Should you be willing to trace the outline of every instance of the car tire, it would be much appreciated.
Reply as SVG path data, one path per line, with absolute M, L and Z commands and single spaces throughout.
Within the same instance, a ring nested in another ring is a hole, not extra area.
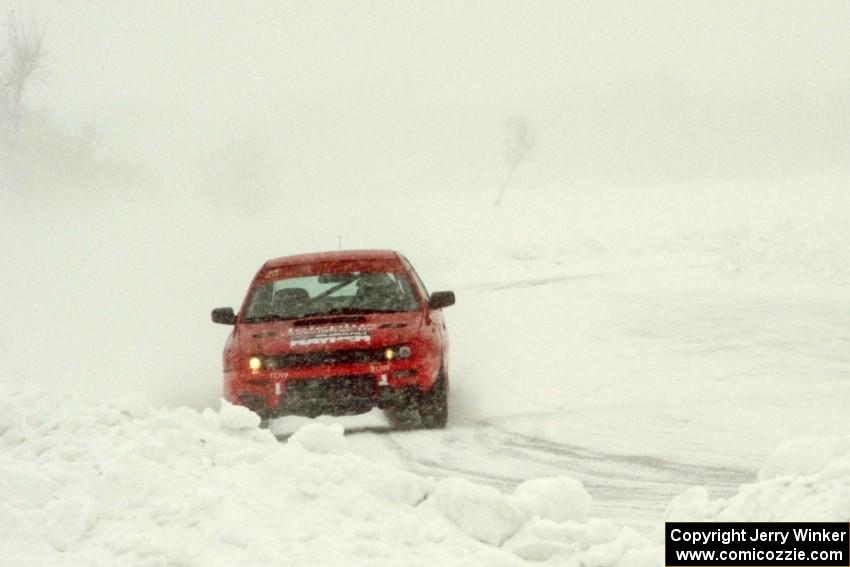
M 437 381 L 429 392 L 425 393 L 418 407 L 418 411 L 421 424 L 423 428 L 432 429 L 444 428 L 446 426 L 448 417 L 448 380 L 445 374 L 441 373 Z

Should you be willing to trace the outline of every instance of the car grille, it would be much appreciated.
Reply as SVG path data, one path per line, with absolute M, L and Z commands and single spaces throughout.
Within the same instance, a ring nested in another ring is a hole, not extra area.
M 298 368 L 326 365 L 349 364 L 376 362 L 384 361 L 385 348 L 357 349 L 337 350 L 290 354 L 279 356 L 269 357 L 264 360 L 264 366 L 269 369 Z
M 317 379 L 311 379 L 293 380 L 286 382 L 286 396 L 288 403 L 311 402 L 330 402 L 363 399 L 372 399 L 376 393 L 376 382 L 373 374 L 363 375 L 332 377 Z

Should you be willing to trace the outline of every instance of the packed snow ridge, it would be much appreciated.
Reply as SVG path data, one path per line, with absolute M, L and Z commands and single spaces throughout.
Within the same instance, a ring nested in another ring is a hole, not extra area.
M 527 559 L 577 565 L 654 565 L 657 552 L 642 535 L 607 521 L 585 518 L 590 498 L 579 482 L 565 477 L 527 481 L 509 495 L 456 477 L 436 482 L 350 453 L 341 425 L 312 423 L 301 427 L 282 444 L 247 409 L 223 403 L 220 410 L 154 409 L 142 399 L 130 396 L 104 405 L 47 392 L 16 390 L 8 385 L 0 397 L 0 565 L 19 567 L 25 565 L 199 565 L 520 565 Z
M 531 561 L 574 566 L 655 566 L 661 558 L 659 542 L 605 520 L 586 518 L 591 498 L 579 482 L 565 476 L 527 481 L 508 494 L 458 478 L 435 481 L 350 453 L 342 425 L 314 422 L 302 426 L 282 444 L 246 409 L 222 403 L 221 410 L 155 409 L 143 399 L 130 396 L 104 404 L 6 385 L 0 398 L 0 565 L 158 566 L 163 565 L 518 565 Z M 785 445 L 764 465 L 758 482 L 744 487 L 732 498 L 712 500 L 705 489 L 691 489 L 671 503 L 668 517 L 680 520 L 846 520 L 850 511 L 850 440 L 832 439 Z
M 692 487 L 673 501 L 668 509 L 667 518 L 672 521 L 760 521 L 767 522 L 790 521 L 848 521 L 850 517 L 850 436 L 829 438 L 807 437 L 793 440 L 780 445 L 764 463 L 758 473 L 758 482 L 743 486 L 732 497 L 712 499 L 704 487 Z

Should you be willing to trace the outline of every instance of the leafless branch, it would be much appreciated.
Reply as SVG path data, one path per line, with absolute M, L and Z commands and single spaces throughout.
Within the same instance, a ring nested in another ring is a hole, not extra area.
M 0 94 L 12 133 L 17 130 L 25 113 L 25 98 L 28 87 L 43 68 L 45 30 L 39 28 L 33 23 L 28 25 L 23 23 L 13 13 L 8 16 L 5 24 L 6 44 L 0 51 Z
M 509 123 L 509 134 L 505 146 L 505 161 L 508 168 L 508 174 L 500 189 L 495 205 L 500 206 L 505 190 L 513 178 L 515 171 L 528 155 L 534 146 L 536 141 L 536 132 L 530 121 L 524 117 L 517 117 Z

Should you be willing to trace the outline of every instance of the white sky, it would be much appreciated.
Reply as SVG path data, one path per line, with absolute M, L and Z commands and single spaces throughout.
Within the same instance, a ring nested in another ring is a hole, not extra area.
M 48 76 L 38 101 L 57 118 L 73 126 L 94 125 L 106 151 L 152 158 L 158 153 L 203 152 L 229 137 L 273 139 L 311 160 L 373 152 L 407 161 L 428 156 L 454 170 L 481 158 L 481 167 L 500 166 L 500 146 L 504 121 L 516 114 L 528 115 L 538 126 L 540 140 L 537 157 L 554 178 L 563 174 L 673 177 L 780 174 L 786 170 L 845 167 L 850 150 L 850 2 L 262 2 L 67 0 L 28 2 L 0 1 L 0 6 L 37 18 L 48 30 Z

